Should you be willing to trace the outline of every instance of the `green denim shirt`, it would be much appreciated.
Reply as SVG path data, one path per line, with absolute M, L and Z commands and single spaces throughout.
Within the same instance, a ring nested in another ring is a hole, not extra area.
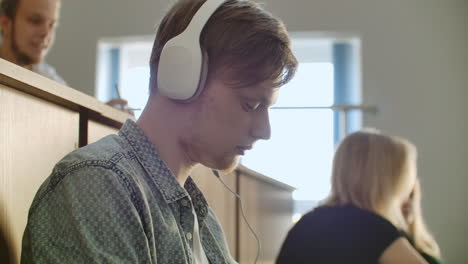
M 182 188 L 141 129 L 132 121 L 128 120 L 117 135 L 108 136 L 95 143 L 79 149 L 69 154 L 57 164 L 49 178 L 42 184 L 30 208 L 27 226 L 23 238 L 21 263 L 146 263 L 173 264 L 192 263 L 192 233 L 194 229 L 193 206 L 198 217 L 201 243 L 211 264 L 235 263 L 229 252 L 224 234 L 217 218 L 208 205 L 203 195 L 190 177 Z

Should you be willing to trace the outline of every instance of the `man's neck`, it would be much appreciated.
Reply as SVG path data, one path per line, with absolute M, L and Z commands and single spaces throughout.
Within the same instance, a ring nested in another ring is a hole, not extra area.
M 160 102 L 156 103 L 151 103 L 149 102 L 137 122 L 138 126 L 142 129 L 145 135 L 156 148 L 161 158 L 166 164 L 174 175 L 182 188 L 195 165 L 185 153 L 181 145 L 179 144 L 176 125 L 166 118 L 174 115 L 164 106 L 156 107 Z

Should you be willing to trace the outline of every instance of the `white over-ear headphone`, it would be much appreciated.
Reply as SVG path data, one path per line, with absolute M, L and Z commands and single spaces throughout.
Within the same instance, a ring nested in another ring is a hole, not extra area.
M 158 68 L 157 81 L 158 91 L 169 98 L 182 102 L 189 102 L 194 99 L 200 94 L 204 87 L 208 71 L 208 58 L 206 52 L 200 47 L 200 35 L 206 23 L 211 16 L 226 0 L 207 0 L 198 10 L 187 27 L 182 33 L 168 41 L 163 48 L 161 54 Z

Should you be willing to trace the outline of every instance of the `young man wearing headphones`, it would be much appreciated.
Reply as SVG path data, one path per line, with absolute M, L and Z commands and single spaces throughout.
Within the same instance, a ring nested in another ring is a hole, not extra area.
M 117 135 L 110 136 L 70 154 L 57 164 L 52 174 L 40 188 L 31 207 L 23 241 L 22 261 L 44 263 L 213 263 L 233 263 L 222 229 L 213 211 L 189 175 L 195 165 L 200 164 L 218 170 L 231 170 L 236 166 L 239 156 L 251 148 L 256 140 L 270 138 L 268 109 L 276 100 L 279 87 L 292 79 L 298 63 L 291 51 L 290 42 L 284 25 L 256 3 L 246 0 L 179 0 L 161 21 L 154 44 L 150 64 L 151 71 L 149 100 L 138 122 L 127 121 Z

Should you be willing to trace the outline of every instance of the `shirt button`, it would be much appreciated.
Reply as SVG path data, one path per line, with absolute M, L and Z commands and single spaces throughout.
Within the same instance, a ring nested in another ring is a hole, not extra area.
M 189 240 L 193 239 L 192 238 L 192 234 L 189 232 L 186 233 L 186 238 Z
M 184 199 L 184 200 L 181 201 L 182 206 L 187 207 L 188 205 L 188 201 Z

